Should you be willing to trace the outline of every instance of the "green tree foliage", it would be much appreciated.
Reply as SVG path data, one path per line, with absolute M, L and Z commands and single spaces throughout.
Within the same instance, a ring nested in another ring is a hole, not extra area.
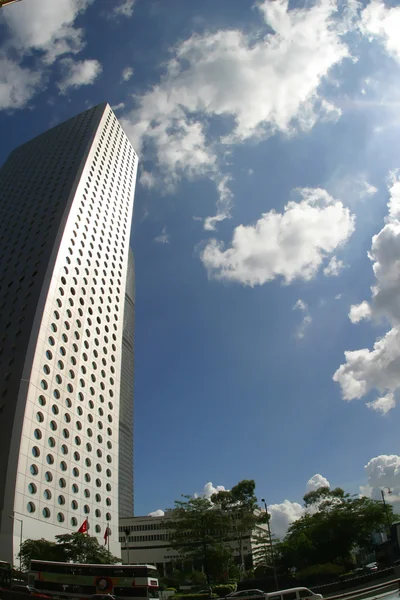
M 172 547 L 179 552 L 185 560 L 190 560 L 194 563 L 203 565 L 207 583 L 211 582 L 214 571 L 213 563 L 216 559 L 221 543 L 227 536 L 229 528 L 229 521 L 222 511 L 214 509 L 208 499 L 203 497 L 194 498 L 185 494 L 182 500 L 175 502 L 175 508 L 173 518 L 167 523 L 170 530 L 170 542 Z
M 30 559 L 68 562 L 101 564 L 114 564 L 121 560 L 114 556 L 104 547 L 99 544 L 97 538 L 80 533 L 57 535 L 55 541 L 49 541 L 44 539 L 34 540 L 29 539 L 22 543 L 20 554 L 23 567 L 27 571 L 29 568 Z
M 372 534 L 386 526 L 386 519 L 385 509 L 382 503 L 365 497 L 350 496 L 340 488 L 332 490 L 328 488 L 321 488 L 305 495 L 304 503 L 309 512 L 291 525 L 285 538 L 279 547 L 281 555 L 281 561 L 286 568 L 295 567 L 302 569 L 313 565 L 331 563 L 349 567 L 352 563 L 352 552 L 357 548 L 368 550 L 372 548 Z M 392 513 L 392 508 L 389 504 L 388 509 Z
M 230 490 L 219 491 L 211 496 L 211 500 L 214 505 L 219 507 L 224 514 L 228 516 L 231 539 L 237 539 L 240 561 L 240 566 L 243 571 L 244 568 L 243 545 L 243 537 L 253 530 L 257 522 L 265 518 L 262 516 L 256 516 L 255 511 L 258 507 L 255 492 L 256 485 L 254 480 L 242 480 Z

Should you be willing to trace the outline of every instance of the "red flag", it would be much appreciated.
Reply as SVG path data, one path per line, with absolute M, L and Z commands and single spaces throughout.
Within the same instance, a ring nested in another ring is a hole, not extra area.
M 78 530 L 79 533 L 87 533 L 88 531 L 88 521 L 89 520 L 85 519 L 81 526 Z
M 106 545 L 108 540 L 108 538 L 111 534 L 111 532 L 108 526 L 107 525 L 104 535 L 104 545 Z

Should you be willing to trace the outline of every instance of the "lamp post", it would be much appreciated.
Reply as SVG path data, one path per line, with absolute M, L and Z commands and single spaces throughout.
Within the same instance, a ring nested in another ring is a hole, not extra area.
M 389 494 L 393 493 L 389 487 L 385 487 L 381 489 L 381 494 L 385 512 L 388 524 L 389 532 L 389 538 L 390 536 L 391 522 L 390 515 L 388 511 L 388 507 L 386 503 L 385 498 L 384 490 L 386 489 L 388 491 L 388 495 Z
M 20 573 L 22 573 L 22 560 L 21 551 L 22 547 L 23 531 L 23 520 L 18 518 L 13 515 L 9 515 L 9 518 L 13 520 L 14 521 L 19 521 L 20 523 L 20 546 L 19 544 L 20 550 L 19 554 L 20 556 Z
M 267 520 L 267 525 L 268 533 L 270 548 L 272 565 L 275 583 L 276 589 L 277 591 L 279 588 L 275 562 L 272 541 L 271 529 L 270 524 L 267 505 L 266 501 L 263 497 L 261 500 L 264 504 Z

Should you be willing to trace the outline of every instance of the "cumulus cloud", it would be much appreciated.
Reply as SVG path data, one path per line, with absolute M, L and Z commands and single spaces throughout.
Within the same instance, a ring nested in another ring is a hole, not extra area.
M 361 490 L 363 494 L 376 499 L 381 499 L 381 489 L 388 487 L 394 494 L 385 497 L 387 501 L 397 500 L 400 493 L 400 456 L 396 455 L 380 455 L 371 459 L 365 466 L 365 471 L 368 478 L 367 486 L 362 486 Z
M 61 62 L 66 74 L 62 80 L 58 84 L 61 93 L 65 93 L 70 88 L 79 88 L 79 87 L 93 84 L 102 71 L 102 67 L 98 60 L 90 59 L 79 61 L 75 61 L 71 58 L 64 58 Z
M 159 517 L 164 516 L 165 512 L 161 509 L 158 509 L 158 510 L 148 513 L 147 517 L 148 516 L 153 517 Z
M 212 482 L 209 482 L 204 485 L 203 491 L 200 494 L 196 492 L 194 495 L 195 498 L 202 496 L 209 499 L 213 494 L 218 492 L 221 491 L 225 491 L 226 487 L 220 485 L 214 486 Z
M 123 0 L 121 3 L 116 6 L 113 10 L 113 15 L 117 17 L 119 16 L 130 17 L 133 15 L 133 11 L 135 2 L 135 0 Z
M 361 23 L 361 29 L 363 33 L 371 38 L 376 38 L 383 44 L 388 54 L 392 56 L 400 62 L 400 40 L 399 36 L 400 24 L 400 7 L 386 7 L 384 3 L 377 0 L 372 0 L 362 12 Z
M 349 314 L 349 318 L 352 323 L 357 323 L 364 319 L 371 319 L 371 309 L 369 303 L 364 301 L 358 305 L 351 305 Z
M 376 399 L 374 401 L 367 403 L 368 407 L 383 415 L 387 413 L 393 408 L 395 407 L 395 399 L 393 393 L 388 393 L 387 395 Z
M 161 234 L 160 234 L 154 238 L 154 240 L 155 242 L 164 244 L 169 243 L 170 239 L 170 235 L 167 233 L 167 229 L 165 225 L 162 230 Z
M 147 171 L 143 170 L 142 170 L 140 175 L 139 182 L 142 186 L 149 189 L 153 188 L 156 184 L 155 178 L 153 174 Z
M 372 350 L 366 348 L 345 352 L 346 362 L 339 367 L 332 378 L 341 385 L 343 399 L 348 400 L 361 398 L 373 390 L 377 390 L 379 394 L 377 399 L 366 404 L 371 409 L 384 415 L 395 406 L 395 394 L 400 385 L 400 227 L 400 182 L 397 174 L 392 172 L 389 187 L 388 215 L 385 220 L 385 225 L 377 235 L 373 236 L 371 249 L 368 255 L 373 264 L 373 270 L 376 280 L 375 285 L 371 287 L 372 296 L 370 304 L 365 301 L 358 305 L 351 307 L 349 316 L 353 323 L 363 318 L 384 318 L 393 326 L 384 336 L 376 340 Z
M 268 511 L 271 515 L 271 532 L 278 538 L 283 538 L 286 534 L 289 527 L 292 523 L 300 518 L 305 514 L 305 510 L 299 503 L 290 501 L 286 499 L 282 503 L 269 505 L 268 507 Z
M 35 50 L 42 52 L 45 62 L 51 63 L 62 54 L 80 52 L 84 46 L 84 33 L 83 29 L 75 27 L 74 23 L 78 15 L 85 11 L 93 0 L 52 0 L 36 0 L 32 2 L 23 2 L 13 5 L 12 10 L 2 11 L 2 16 L 10 31 L 12 38 L 10 42 L 12 46 L 24 52 Z
M 300 201 L 289 201 L 282 214 L 272 210 L 264 214 L 254 225 L 240 225 L 235 228 L 230 248 L 224 249 L 224 244 L 214 239 L 208 242 L 201 254 L 201 258 L 211 277 L 222 280 L 235 281 L 249 286 L 262 285 L 278 277 L 282 277 L 287 284 L 296 279 L 309 280 L 316 275 L 326 257 L 345 243 L 354 230 L 354 217 L 342 203 L 329 195 L 324 189 L 299 189 Z
M 337 259 L 336 256 L 333 256 L 326 267 L 325 267 L 323 271 L 326 276 L 338 276 L 340 272 L 344 267 L 344 265 L 343 261 Z
M 117 104 L 112 106 L 112 110 L 115 112 L 121 110 L 123 110 L 125 107 L 125 103 L 123 102 L 121 102 Z
M 121 76 L 123 81 L 128 81 L 133 76 L 134 70 L 133 68 L 128 66 L 123 69 Z
M 140 104 L 125 119 L 123 125 L 138 152 L 142 155 L 144 146 L 152 154 L 158 166 L 158 178 L 169 191 L 182 176 L 189 178 L 208 176 L 217 184 L 220 200 L 218 212 L 211 225 L 229 216 L 229 205 L 232 199 L 220 175 L 220 157 L 225 152 L 218 141 L 210 139 L 209 128 L 211 119 L 230 118 L 231 128 L 222 141 L 222 146 L 252 138 L 259 139 L 279 131 L 289 135 L 310 129 L 318 119 L 333 116 L 337 118 L 339 111 L 320 95 L 319 86 L 334 66 L 339 64 L 350 54 L 342 39 L 343 22 L 336 18 L 337 8 L 333 0 L 322 0 L 307 8 L 290 9 L 287 0 L 265 1 L 258 6 L 263 20 L 263 34 L 255 37 L 238 30 L 224 30 L 194 34 L 174 48 L 160 82 L 136 100 Z
M 330 488 L 330 484 L 328 480 L 323 476 L 319 474 L 315 474 L 314 476 L 309 479 L 306 485 L 306 493 L 313 491 L 315 491 L 322 487 L 326 487 Z
M 33 96 L 41 85 L 42 77 L 40 72 L 20 67 L 17 63 L 5 57 L 0 55 L 0 110 L 5 109 L 16 109 L 24 107 Z
M 85 45 L 84 36 L 84 30 L 75 26 L 75 19 L 86 10 L 94 0 L 36 0 L 32 2 L 23 2 L 14 4 L 10 10 L 2 10 L 0 16 L 1 23 L 6 26 L 3 38 L 3 47 L 0 56 L 0 110 L 11 108 L 16 109 L 25 107 L 31 98 L 39 91 L 43 89 L 48 67 L 64 54 L 75 54 L 81 51 Z M 37 67 L 28 68 L 23 62 L 24 58 L 35 53 Z

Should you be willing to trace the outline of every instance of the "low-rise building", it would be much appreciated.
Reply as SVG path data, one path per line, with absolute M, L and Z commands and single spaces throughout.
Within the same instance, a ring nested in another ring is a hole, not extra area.
M 119 523 L 119 540 L 121 544 L 122 564 L 142 563 L 155 565 L 162 576 L 169 574 L 177 567 L 182 566 L 183 560 L 179 553 L 170 546 L 170 530 L 168 523 L 173 515 L 174 510 L 166 510 L 164 516 L 139 516 L 120 518 Z M 259 532 L 266 533 L 267 529 L 266 524 L 260 524 L 251 532 L 243 537 L 243 553 L 245 570 L 252 568 L 253 564 L 253 553 L 259 546 L 257 539 Z M 235 558 L 239 563 L 240 557 L 238 541 L 231 542 Z

